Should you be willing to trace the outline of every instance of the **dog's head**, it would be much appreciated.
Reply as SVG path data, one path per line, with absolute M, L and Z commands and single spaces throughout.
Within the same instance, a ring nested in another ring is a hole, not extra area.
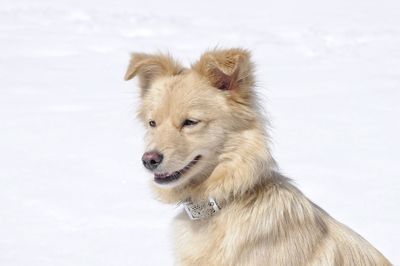
M 224 160 L 223 154 L 235 148 L 235 143 L 229 142 L 231 135 L 250 127 L 255 120 L 255 115 L 252 110 L 253 100 L 251 90 L 254 82 L 249 52 L 241 49 L 230 49 L 228 50 L 214 50 L 203 54 L 199 60 L 189 68 L 184 68 L 168 55 L 158 54 L 133 54 L 125 77 L 126 81 L 136 76 L 139 78 L 139 86 L 141 90 L 141 105 L 139 109 L 139 117 L 147 127 L 146 141 L 147 147 L 142 159 L 144 166 L 154 174 L 154 182 L 164 189 L 175 188 L 184 184 L 196 184 L 207 178 L 217 165 Z

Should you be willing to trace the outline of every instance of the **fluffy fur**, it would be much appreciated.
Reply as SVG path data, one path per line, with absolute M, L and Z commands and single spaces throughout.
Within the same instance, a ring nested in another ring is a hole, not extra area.
M 158 150 L 165 158 L 154 173 L 171 173 L 185 168 L 196 156 L 201 155 L 196 164 L 175 181 L 162 185 L 152 182 L 155 194 L 161 201 L 174 204 L 187 200 L 198 201 L 213 197 L 223 206 L 221 211 L 209 219 L 192 221 L 183 212 L 174 219 L 175 255 L 177 265 L 286 265 L 391 265 L 385 257 L 360 236 L 335 220 L 308 199 L 285 177 L 280 174 L 271 155 L 265 130 L 265 122 L 257 107 L 257 101 L 254 90 L 253 65 L 248 51 L 242 49 L 210 50 L 189 68 L 184 68 L 168 55 L 133 54 L 125 78 L 140 77 L 141 103 L 138 115 L 147 127 L 146 141 L 148 150 Z M 197 123 L 189 126 L 183 125 L 186 118 Z M 148 125 L 150 120 L 156 122 L 156 128 Z

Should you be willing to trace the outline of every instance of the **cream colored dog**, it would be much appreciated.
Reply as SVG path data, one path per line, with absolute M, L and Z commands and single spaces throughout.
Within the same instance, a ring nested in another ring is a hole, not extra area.
M 138 75 L 141 91 L 141 104 L 138 115 L 147 127 L 147 151 L 143 156 L 143 165 L 154 173 L 153 187 L 158 198 L 167 203 L 183 203 L 189 213 L 182 212 L 174 221 L 176 265 L 285 265 L 390 265 L 389 261 L 363 238 L 331 217 L 307 198 L 284 177 L 278 171 L 268 145 L 268 136 L 264 129 L 265 121 L 259 111 L 254 90 L 253 68 L 249 53 L 241 49 L 207 51 L 191 68 L 184 68 L 168 55 L 133 54 L 125 77 L 126 81 Z

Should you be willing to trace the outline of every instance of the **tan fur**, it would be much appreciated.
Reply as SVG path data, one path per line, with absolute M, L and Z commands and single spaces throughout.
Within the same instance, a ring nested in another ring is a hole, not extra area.
M 290 180 L 279 173 L 270 152 L 264 121 L 258 109 L 254 89 L 253 67 L 248 51 L 241 49 L 207 51 L 190 69 L 184 69 L 169 56 L 160 55 L 134 54 L 126 75 L 126 80 L 139 75 L 142 99 L 138 115 L 148 128 L 146 138 L 147 150 L 157 150 L 163 153 L 164 160 L 157 171 L 172 172 L 184 168 L 197 154 L 202 156 L 198 163 L 171 185 L 152 184 L 156 196 L 165 203 L 178 203 L 190 198 L 195 201 L 213 197 L 224 206 L 221 211 L 209 219 L 192 221 L 183 212 L 174 220 L 175 254 L 177 265 L 314 265 L 390 265 L 389 261 L 363 238 L 335 220 L 308 199 L 291 184 Z M 186 119 L 197 120 L 198 124 L 184 128 L 181 123 Z M 157 124 L 156 128 L 148 127 L 148 120 L 154 120 Z

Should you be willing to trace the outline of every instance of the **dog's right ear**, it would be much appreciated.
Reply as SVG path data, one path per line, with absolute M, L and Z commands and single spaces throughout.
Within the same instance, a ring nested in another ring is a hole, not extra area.
M 139 85 L 142 91 L 142 95 L 144 94 L 154 80 L 162 76 L 170 76 L 179 74 L 183 71 L 183 67 L 169 55 L 159 54 L 154 55 L 142 53 L 133 53 L 127 70 L 124 79 L 129 80 L 136 76 L 140 77 L 139 78 Z

